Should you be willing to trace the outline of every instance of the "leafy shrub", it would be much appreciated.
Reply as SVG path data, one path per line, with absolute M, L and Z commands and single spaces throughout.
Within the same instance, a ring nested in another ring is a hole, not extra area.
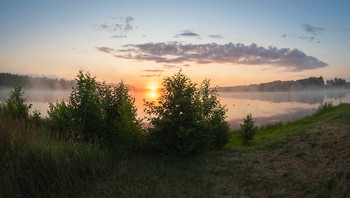
M 62 137 L 67 136 L 68 132 L 72 130 L 72 116 L 70 108 L 71 107 L 67 105 L 65 101 L 61 101 L 61 102 L 56 101 L 56 105 L 50 102 L 49 105 L 48 115 L 50 119 L 50 126 L 53 131 L 57 131 L 59 132 L 59 136 Z
M 15 89 L 10 92 L 10 97 L 6 100 L 5 105 L 3 108 L 6 115 L 8 115 L 12 116 L 13 119 L 22 119 L 26 121 L 28 120 L 29 116 L 29 109 L 31 108 L 32 104 L 25 104 L 26 99 L 23 96 L 24 92 L 22 90 L 22 86 L 20 85 L 18 85 L 13 88 Z
M 258 129 L 254 124 L 254 121 L 252 119 L 252 115 L 250 114 L 248 114 L 246 118 L 243 118 L 243 124 L 240 124 L 240 130 L 239 130 L 241 138 L 242 138 L 243 142 L 243 144 L 247 145 L 251 143 L 249 142 L 255 137 L 253 136 L 257 133 Z
M 218 99 L 218 94 L 216 88 L 210 88 L 210 80 L 204 80 L 200 86 L 198 91 L 200 100 L 201 116 L 203 116 L 203 121 L 207 130 L 209 131 L 210 139 L 210 145 L 217 147 L 222 147 L 228 142 L 229 138 L 229 133 L 228 133 L 230 129 L 228 123 L 225 121 L 227 109 L 221 105 Z
M 103 138 L 103 133 L 105 130 L 104 126 L 103 117 L 101 97 L 98 92 L 98 88 L 99 84 L 94 77 L 93 77 L 88 73 L 84 74 L 82 70 L 80 70 L 76 78 L 77 84 L 73 89 L 68 102 L 69 107 L 73 122 L 72 129 L 75 131 L 81 131 L 85 140 L 94 141 Z
M 315 115 L 319 115 L 324 113 L 333 107 L 333 106 L 332 102 L 330 102 L 326 103 L 328 102 L 324 103 L 320 105 L 315 113 Z
M 178 73 L 173 76 L 165 78 L 162 83 L 164 87 L 160 96 L 156 102 L 149 102 L 145 101 L 146 111 L 150 116 L 155 115 L 149 119 L 153 127 L 149 129 L 149 139 L 151 146 L 156 150 L 160 150 L 163 154 L 174 155 L 185 155 L 202 151 L 209 146 L 221 146 L 227 143 L 228 139 L 228 124 L 224 121 L 226 110 L 219 102 L 217 98 L 217 91 L 213 88 L 209 88 L 209 80 L 204 80 L 200 87 L 196 89 L 196 84 L 192 83 L 190 79 L 179 71 Z
M 60 103 L 56 101 L 56 105 L 50 103 L 48 112 L 51 122 L 52 129 L 60 131 L 60 136 L 66 136 L 74 133 L 86 141 L 94 142 L 99 141 L 116 150 L 120 153 L 129 153 L 139 147 L 143 141 L 143 131 L 139 122 L 136 118 L 136 108 L 134 104 L 134 99 L 129 94 L 127 88 L 122 81 L 116 85 L 108 85 L 105 83 L 100 83 L 96 81 L 96 77 L 92 77 L 90 73 L 84 73 L 81 69 L 76 78 L 77 83 L 73 90 L 67 103 L 63 101 Z
M 112 122 L 112 128 L 110 131 L 110 135 L 109 142 L 110 140 L 110 145 L 115 146 L 113 150 L 118 152 L 122 155 L 129 155 L 133 152 L 139 149 L 144 145 L 145 141 L 145 136 L 141 127 L 140 121 L 136 119 L 136 110 L 134 106 L 132 101 L 128 100 L 122 102 L 118 112 L 117 118 Z

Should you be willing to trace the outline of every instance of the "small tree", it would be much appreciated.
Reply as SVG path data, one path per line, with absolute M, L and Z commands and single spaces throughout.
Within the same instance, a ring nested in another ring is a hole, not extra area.
M 20 85 L 18 85 L 13 88 L 15 89 L 11 91 L 9 99 L 6 100 L 4 110 L 5 114 L 10 115 L 15 119 L 22 119 L 26 121 L 28 120 L 29 116 L 29 110 L 32 106 L 32 104 L 25 104 L 26 99 L 23 96 L 24 92 L 22 90 L 22 86 Z
M 230 129 L 228 123 L 225 121 L 227 109 L 223 106 L 220 103 L 217 90 L 214 88 L 210 88 L 210 80 L 205 79 L 202 83 L 199 88 L 198 92 L 200 101 L 200 109 L 203 121 L 206 125 L 206 129 L 209 131 L 210 137 L 210 145 L 215 147 L 219 147 L 224 146 L 228 142 L 229 136 L 228 132 Z
M 257 132 L 258 128 L 254 125 L 254 121 L 252 119 L 252 115 L 250 114 L 249 113 L 245 119 L 243 117 L 243 124 L 240 124 L 240 135 L 243 140 L 243 144 L 247 145 L 251 143 L 250 142 L 254 137 L 254 136 Z
M 88 71 L 85 75 L 81 69 L 76 78 L 77 83 L 72 92 L 70 96 L 69 103 L 71 110 L 73 121 L 74 123 L 72 127 L 74 131 L 82 132 L 83 136 L 86 140 L 93 140 L 102 138 L 105 130 L 104 126 L 103 117 L 103 107 L 98 93 L 98 89 L 99 83 L 94 79 L 96 78 L 91 76 Z
M 218 101 L 216 89 L 209 88 L 209 80 L 204 80 L 200 88 L 196 88 L 196 84 L 192 83 L 190 79 L 179 71 L 178 73 L 173 76 L 165 78 L 162 83 L 164 87 L 160 96 L 157 100 L 157 104 L 154 102 L 145 102 L 146 109 L 145 110 L 150 116 L 155 115 L 149 119 L 153 127 L 149 129 L 149 138 L 151 146 L 155 149 L 160 151 L 164 154 L 177 155 L 186 155 L 191 153 L 200 152 L 211 145 L 220 146 L 226 144 L 228 137 L 228 124 L 224 121 L 226 110 Z

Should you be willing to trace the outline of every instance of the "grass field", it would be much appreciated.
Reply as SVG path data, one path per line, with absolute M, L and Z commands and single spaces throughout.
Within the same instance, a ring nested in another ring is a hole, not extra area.
M 0 121 L 0 197 L 156 197 L 346 197 L 350 192 L 350 104 L 342 104 L 335 107 L 329 108 L 319 114 L 285 124 L 276 124 L 264 127 L 258 133 L 249 146 L 244 146 L 233 130 L 229 144 L 224 149 L 205 152 L 199 155 L 176 159 L 169 159 L 145 152 L 126 157 L 117 157 L 107 150 L 95 145 L 67 140 L 60 140 L 50 135 L 50 131 L 44 126 L 32 124 L 28 127 L 24 122 L 5 117 L 1 114 Z

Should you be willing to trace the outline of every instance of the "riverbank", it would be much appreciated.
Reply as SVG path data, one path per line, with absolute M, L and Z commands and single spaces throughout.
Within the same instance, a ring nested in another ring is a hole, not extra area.
M 98 146 L 69 140 L 60 140 L 49 135 L 49 130 L 42 125 L 33 125 L 26 127 L 23 122 L 5 117 L 1 115 L 0 120 L 0 168 L 0 197 L 35 197 L 46 196 L 65 197 L 69 196 L 88 197 L 262 197 L 345 197 L 350 191 L 350 104 L 343 104 L 327 109 L 323 113 L 285 124 L 276 124 L 265 127 L 260 130 L 249 146 L 243 146 L 233 130 L 230 141 L 224 149 L 206 152 L 200 155 L 174 160 L 163 158 L 146 152 L 121 158 Z
M 214 197 L 326 197 L 348 197 L 350 190 L 350 104 L 343 104 L 332 108 L 321 114 L 307 117 L 303 119 L 283 125 L 279 124 L 269 126 L 259 132 L 250 147 L 244 147 L 237 143 L 236 137 L 232 137 L 231 141 L 226 150 L 219 151 L 210 153 L 207 157 L 209 174 L 214 178 L 212 187 Z

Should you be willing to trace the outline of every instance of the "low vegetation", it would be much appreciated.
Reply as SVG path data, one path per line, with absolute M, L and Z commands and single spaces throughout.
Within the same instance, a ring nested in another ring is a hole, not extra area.
M 26 100 L 23 96 L 22 86 L 20 85 L 18 85 L 13 88 L 15 89 L 11 91 L 10 94 L 9 98 L 6 101 L 6 105 L 4 105 L 2 109 L 7 116 L 12 116 L 13 119 L 21 119 L 25 121 L 27 121 L 29 117 L 29 109 L 30 109 L 32 105 L 30 103 L 29 105 L 25 103 Z
M 254 120 L 253 122 L 252 115 L 250 114 L 248 114 L 246 118 L 243 119 L 243 123 L 241 124 L 240 125 L 239 134 L 243 141 L 244 146 L 245 145 L 249 145 L 251 140 L 253 139 L 258 130 L 257 126 L 254 125 Z
M 38 112 L 31 114 L 23 110 L 17 117 L 16 106 L 27 105 L 22 97 L 21 87 L 16 87 L 6 102 L 0 107 L 0 197 L 185 197 L 313 197 L 346 197 L 350 189 L 350 146 L 350 104 L 337 105 L 323 104 L 314 115 L 295 121 L 284 124 L 278 123 L 256 128 L 251 114 L 245 118 L 240 130 L 230 131 L 224 119 L 226 109 L 218 102 L 216 90 L 209 88 L 209 81 L 204 81 L 200 86 L 196 86 L 181 72 L 164 80 L 164 89 L 160 99 L 155 103 L 146 102 L 147 109 L 152 116 L 150 120 L 152 125 L 148 132 L 140 127 L 140 121 L 136 119 L 134 100 L 129 94 L 122 82 L 114 87 L 98 82 L 90 74 L 80 71 L 77 76 L 77 83 L 68 101 L 52 103 L 49 110 L 49 118 L 41 118 Z

